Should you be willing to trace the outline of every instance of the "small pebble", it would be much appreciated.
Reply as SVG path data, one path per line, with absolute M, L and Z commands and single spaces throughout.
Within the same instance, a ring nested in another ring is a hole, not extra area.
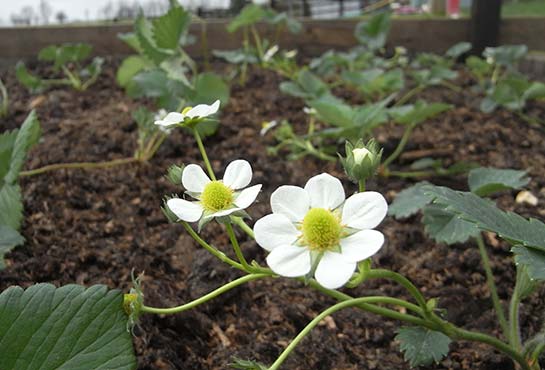
M 532 206 L 536 206 L 538 203 L 538 198 L 529 191 L 524 190 L 520 192 L 519 192 L 516 197 L 516 203 L 521 204 L 528 204 Z

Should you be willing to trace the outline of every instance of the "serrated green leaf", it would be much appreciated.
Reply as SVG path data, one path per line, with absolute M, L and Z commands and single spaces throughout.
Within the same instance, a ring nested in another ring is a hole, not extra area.
M 527 172 L 507 169 L 486 168 L 483 167 L 474 169 L 469 172 L 468 181 L 469 187 L 472 192 L 482 197 L 484 196 L 488 196 L 496 192 L 508 189 L 518 189 L 527 185 L 530 180 L 527 176 Z
M 5 176 L 9 170 L 11 157 L 16 138 L 18 133 L 18 129 L 13 130 L 9 131 L 0 134 L 0 184 L 2 184 Z
M 460 218 L 455 214 L 446 210 L 443 206 L 432 204 L 424 207 L 422 221 L 425 226 L 425 230 L 428 235 L 436 241 L 440 243 L 452 244 L 465 242 L 471 238 L 477 237 L 481 231 L 477 228 L 475 224 L 464 220 Z
M 176 49 L 179 45 L 181 37 L 187 30 L 191 21 L 191 14 L 179 6 L 172 6 L 167 13 L 157 18 L 153 19 L 152 24 L 152 32 L 155 43 L 159 48 L 168 49 Z
M 511 250 L 515 256 L 515 263 L 517 266 L 520 265 L 526 266 L 528 275 L 532 280 L 541 281 L 545 281 L 545 253 L 534 249 L 527 248 L 523 246 L 514 246 Z
M 391 24 L 390 13 L 384 12 L 374 16 L 370 19 L 359 22 L 356 26 L 354 35 L 359 42 L 372 50 L 380 49 L 385 46 Z
M 198 75 L 195 80 L 195 88 L 196 94 L 190 98 L 190 104 L 194 105 L 201 104 L 212 104 L 215 100 L 219 99 L 222 107 L 228 104 L 230 95 L 230 91 L 229 87 L 222 78 L 221 76 L 212 72 L 206 72 Z
M 486 58 L 492 59 L 495 63 L 511 69 L 515 67 L 514 66 L 520 59 L 526 55 L 528 51 L 528 47 L 525 45 L 505 45 L 497 47 L 486 47 L 482 55 Z
M 470 222 L 475 223 L 478 228 L 496 233 L 501 238 L 513 244 L 519 244 L 545 252 L 545 224 L 534 218 L 526 219 L 514 213 L 500 210 L 493 203 L 470 192 L 462 192 L 443 187 L 429 185 L 425 187 L 424 192 L 435 198 L 434 202 L 445 206 L 448 211 L 458 214 L 463 219 Z
M 259 61 L 258 57 L 250 50 L 246 51 L 243 49 L 237 49 L 235 50 L 213 50 L 212 53 L 214 56 L 225 60 L 226 61 L 231 64 L 240 64 L 245 63 L 254 64 Z
M 356 112 L 354 110 L 351 106 L 332 96 L 327 96 L 307 102 L 309 106 L 315 109 L 319 118 L 324 122 L 334 126 L 346 128 L 354 126 L 354 120 Z
M 4 178 L 4 183 L 9 184 L 15 183 L 22 167 L 28 151 L 38 140 L 40 136 L 40 125 L 37 117 L 35 111 L 32 111 L 27 117 L 18 131 L 15 141 L 10 161 L 10 167 Z
M 143 14 L 140 14 L 136 20 L 134 25 L 137 38 L 140 46 L 144 55 L 152 61 L 158 66 L 162 61 L 171 56 L 174 55 L 174 51 L 167 49 L 163 49 L 157 46 L 153 38 L 152 24 L 145 18 Z
M 22 198 L 19 186 L 17 185 L 4 184 L 0 189 L 0 225 L 6 225 L 16 230 L 19 230 L 23 217 L 23 209 Z
M 120 33 L 116 36 L 123 41 L 134 50 L 139 53 L 143 53 L 143 51 L 138 40 L 138 35 L 134 32 L 130 32 L 126 33 Z
M 403 351 L 405 360 L 409 362 L 411 367 L 418 366 L 426 366 L 430 365 L 434 362 L 438 363 L 441 359 L 447 355 L 449 351 L 450 338 L 443 333 L 420 327 L 404 327 L 399 330 L 395 338 L 400 344 L 401 351 Z
M 420 182 L 410 187 L 405 189 L 398 194 L 392 203 L 388 208 L 388 214 L 398 219 L 405 218 L 415 214 L 427 205 L 433 200 L 433 196 L 427 195 L 424 191 L 424 187 L 431 184 L 427 182 Z
M 160 63 L 160 68 L 166 72 L 169 79 L 178 81 L 184 84 L 185 86 L 192 87 L 192 85 L 187 76 L 190 69 L 186 66 L 184 57 L 171 57 L 166 59 Z
M 20 235 L 18 231 L 6 225 L 0 225 L 0 271 L 5 267 L 4 260 L 4 255 L 16 246 L 20 245 L 24 243 L 24 238 Z
M 19 61 L 16 66 L 16 77 L 19 82 L 33 93 L 39 92 L 45 88 L 43 81 L 40 78 L 33 75 L 29 72 L 23 62 Z
M 11 287 L 0 294 L 0 368 L 4 370 L 34 369 L 39 370 L 85 370 L 89 369 L 100 370 L 114 369 L 121 370 L 131 370 L 136 368 L 136 363 L 131 336 L 127 329 L 127 317 L 123 309 L 123 293 L 117 290 L 110 290 L 105 286 L 97 285 L 87 288 L 76 285 L 69 285 L 57 288 L 51 284 L 37 284 L 24 290 L 19 287 Z
M 264 19 L 267 14 L 264 8 L 258 5 L 250 3 L 243 8 L 237 16 L 231 21 L 227 27 L 227 31 L 230 33 L 236 32 L 239 28 L 247 26 L 252 25 Z

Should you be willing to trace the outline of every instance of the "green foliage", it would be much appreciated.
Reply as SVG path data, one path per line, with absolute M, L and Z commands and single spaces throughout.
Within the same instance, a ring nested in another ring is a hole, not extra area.
M 417 84 L 425 86 L 430 86 L 437 85 L 441 83 L 446 80 L 451 80 L 456 78 L 458 74 L 452 70 L 447 67 L 440 65 L 435 65 L 428 69 L 424 69 L 417 71 L 413 72 L 412 76 L 416 80 Z
M 355 30 L 355 36 L 359 43 L 365 45 L 368 49 L 373 50 L 379 49 L 384 47 L 386 43 L 391 24 L 390 14 L 385 12 L 373 16 L 371 19 L 362 21 L 357 24 Z
M 515 256 L 515 264 L 517 265 L 526 266 L 528 275 L 532 280 L 539 281 L 545 281 L 545 252 L 533 249 L 527 248 L 523 246 L 514 246 L 511 250 Z
M 428 195 L 424 190 L 426 185 L 431 185 L 427 182 L 420 182 L 405 189 L 398 194 L 388 209 L 388 214 L 398 219 L 405 218 L 417 213 L 433 200 L 433 196 Z
M 38 60 L 53 62 L 53 67 L 55 71 L 59 71 L 61 67 L 66 65 L 67 63 L 76 62 L 81 62 L 87 58 L 88 58 L 92 51 L 92 46 L 85 43 L 78 43 L 74 44 L 66 43 L 68 44 L 56 45 L 51 45 L 41 50 L 38 55 Z
M 237 16 L 231 21 L 227 27 L 227 32 L 231 33 L 235 32 L 241 28 L 252 25 L 262 20 L 266 17 L 267 13 L 265 9 L 258 5 L 252 3 L 245 6 Z
M 39 122 L 34 111 L 32 111 L 25 120 L 20 128 L 0 135 L 0 229 L 2 230 L 0 242 L 0 265 L 3 265 L 3 255 L 13 247 L 22 243 L 22 238 L 18 233 L 23 217 L 23 206 L 21 192 L 17 182 L 22 167 L 27 154 L 31 147 L 36 144 L 40 136 L 40 127 Z
M 545 99 L 545 84 L 541 82 L 532 82 L 523 76 L 515 75 L 510 75 L 505 77 L 492 86 L 487 91 L 486 96 L 481 103 L 481 109 L 483 112 L 490 113 L 500 106 L 515 111 L 523 110 L 528 100 L 541 99 Z
M 231 64 L 254 64 L 259 62 L 259 57 L 251 50 L 237 49 L 235 50 L 213 50 L 213 55 L 226 61 Z
M 153 64 L 146 58 L 142 56 L 138 55 L 132 55 L 123 60 L 121 65 L 117 71 L 116 78 L 118 84 L 122 87 L 127 87 L 133 77 L 142 71 L 153 66 Z
M 436 241 L 440 243 L 450 244 L 461 243 L 465 242 L 471 238 L 475 238 L 480 234 L 480 230 L 472 223 L 459 218 L 454 214 L 448 211 L 443 206 L 431 204 L 423 208 L 423 216 L 422 221 L 425 226 L 426 233 Z
M 0 118 L 7 116 L 9 109 L 9 97 L 7 89 L 4 84 L 2 80 L 0 78 Z
M 51 45 L 39 51 L 38 60 L 53 62 L 53 70 L 57 72 L 61 70 L 66 78 L 60 79 L 42 79 L 31 74 L 22 62 L 18 63 L 16 69 L 16 76 L 21 84 L 22 84 L 33 93 L 42 91 L 48 87 L 58 85 L 68 85 L 77 90 L 84 91 L 97 80 L 102 70 L 103 59 L 99 57 L 95 57 L 87 66 L 82 67 L 79 63 L 88 58 L 92 50 L 92 46 L 84 43 L 73 44 Z
M 527 172 L 508 169 L 484 168 L 477 168 L 469 171 L 468 182 L 470 190 L 475 194 L 481 196 L 488 196 L 496 192 L 508 189 L 517 189 L 527 185 L 530 179 L 527 176 Z
M 400 348 L 404 353 L 405 360 L 409 362 L 411 367 L 420 366 L 430 366 L 433 362 L 437 363 L 448 354 L 451 341 L 445 334 L 425 328 L 419 327 L 403 327 L 398 332 L 395 339 L 400 342 Z
M 394 120 L 398 123 L 406 125 L 411 125 L 415 126 L 429 119 L 434 117 L 443 112 L 452 108 L 451 105 L 443 103 L 429 103 L 419 100 L 413 105 L 408 105 L 394 108 L 389 111 Z
M 451 47 L 445 52 L 445 56 L 454 60 L 458 59 L 461 56 L 471 50 L 472 46 L 471 43 L 467 42 L 461 42 L 456 44 Z
M 23 62 L 19 61 L 16 66 L 16 76 L 19 82 L 24 86 L 32 93 L 36 93 L 42 91 L 45 87 L 45 85 L 41 79 L 31 74 L 28 70 Z
M 382 97 L 394 93 L 404 88 L 404 80 L 403 71 L 400 69 L 394 69 L 389 71 L 385 71 L 379 68 L 372 69 L 360 72 L 352 71 L 344 71 L 341 76 L 347 82 L 351 85 L 357 88 L 360 93 L 367 97 L 371 97 L 375 96 Z
M 484 58 L 488 59 L 494 64 L 510 69 L 515 69 L 516 63 L 520 60 L 526 55 L 528 51 L 528 47 L 525 45 L 504 45 L 497 47 L 488 47 L 484 50 L 483 54 Z
M 165 14 L 152 20 L 153 31 L 152 29 L 153 38 L 157 46 L 157 47 L 165 49 L 174 49 L 178 47 L 181 39 L 187 31 L 191 20 L 191 14 L 179 6 L 172 6 L 166 14 Z
M 293 96 L 305 99 L 316 99 L 326 95 L 330 95 L 329 89 L 328 85 L 317 76 L 308 70 L 301 70 L 294 81 L 285 81 L 280 84 L 280 91 Z
M 24 290 L 19 287 L 11 287 L 4 291 L 0 295 L 0 368 L 7 370 L 14 369 L 69 369 L 73 370 L 96 369 L 110 369 L 129 370 L 137 368 L 131 336 L 127 329 L 127 317 L 123 309 L 123 294 L 116 290 L 108 291 L 108 287 L 97 285 L 87 288 L 76 285 L 69 285 L 57 288 L 50 284 L 37 284 Z
M 474 223 L 482 230 L 494 232 L 501 238 L 513 244 L 519 244 L 545 253 L 545 224 L 534 218 L 526 219 L 512 212 L 506 212 L 499 209 L 492 203 L 472 193 L 455 191 L 448 188 L 428 185 L 424 190 L 426 193 L 435 198 L 435 203 L 444 205 L 446 210 L 455 214 L 466 221 Z

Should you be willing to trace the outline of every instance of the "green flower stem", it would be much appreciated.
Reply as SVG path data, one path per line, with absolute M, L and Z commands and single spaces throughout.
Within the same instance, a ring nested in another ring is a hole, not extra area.
M 441 85 L 445 86 L 446 87 L 455 92 L 460 93 L 462 92 L 462 88 L 449 82 L 450 81 L 443 80 L 442 82 L 441 80 Z
M 250 271 L 251 268 L 244 256 L 241 249 L 239 244 L 232 226 L 230 223 L 226 223 L 225 225 L 227 233 L 229 237 L 235 253 L 238 259 L 245 271 Z
M 183 221 L 181 223 L 189 234 L 203 247 L 209 252 L 216 257 L 222 261 L 230 265 L 235 268 L 245 271 L 245 268 L 239 263 L 233 260 L 223 253 L 209 244 L 200 237 L 187 222 Z
M 367 278 L 381 279 L 388 279 L 393 280 L 403 286 L 411 294 L 418 304 L 424 311 L 425 314 L 428 310 L 424 296 L 422 294 L 407 278 L 400 274 L 389 270 L 381 269 L 371 269 L 367 274 Z
M 409 100 L 415 95 L 422 91 L 425 87 L 425 85 L 418 85 L 409 91 L 393 105 L 396 106 L 400 106 L 404 104 Z
M 193 132 L 195 138 L 198 145 L 199 150 L 201 154 L 206 167 L 209 175 L 212 180 L 216 181 L 215 173 L 214 172 L 212 168 L 205 149 L 202 140 L 198 131 L 196 128 L 192 128 Z
M 519 317 L 520 295 L 520 283 L 522 276 L 522 270 L 517 267 L 516 281 L 514 290 L 511 299 L 509 309 L 509 342 L 512 347 L 518 350 L 522 349 L 521 348 L 521 342 L 519 324 Z
M 412 132 L 416 126 L 412 124 L 408 125 L 401 139 L 393 153 L 383 162 L 383 166 L 387 168 L 393 161 L 399 157 L 403 151 L 409 139 Z
M 246 224 L 244 220 L 240 217 L 238 217 L 234 216 L 236 217 L 231 217 L 232 222 L 241 228 L 245 233 L 253 239 L 255 239 L 255 235 L 251 227 Z
M 509 328 L 502 305 L 497 292 L 497 288 L 495 283 L 494 278 L 487 251 L 481 234 L 479 234 L 476 239 L 476 240 L 481 256 L 483 267 L 485 271 L 487 282 L 491 297 L 493 305 L 495 310 L 501 327 L 504 334 L 506 338 L 509 338 Z
M 359 192 L 365 192 L 366 186 L 366 181 L 364 180 L 359 180 L 358 182 Z
M 248 282 L 266 277 L 271 275 L 265 274 L 249 274 L 230 282 L 211 292 L 197 299 L 182 305 L 176 307 L 168 308 L 158 308 L 150 307 L 143 305 L 141 308 L 141 312 L 157 314 L 166 314 L 164 315 L 174 314 L 189 310 L 214 298 L 238 286 Z
M 290 343 L 271 366 L 267 370 L 278 370 L 282 364 L 293 350 L 310 331 L 322 320 L 326 317 L 340 310 L 347 308 L 356 306 L 366 310 L 364 307 L 373 306 L 369 303 L 387 303 L 389 297 L 384 297 L 377 296 L 373 297 L 353 298 L 336 304 L 323 311 L 308 324 L 305 327 Z M 380 312 L 384 309 L 375 305 L 375 310 Z M 384 312 L 386 317 L 387 312 Z M 409 317 L 409 315 L 403 315 L 405 316 Z
M 38 168 L 30 170 L 20 172 L 19 176 L 23 177 L 36 175 L 56 170 L 63 169 L 86 169 L 107 168 L 141 161 L 137 158 L 132 157 L 130 158 L 125 158 L 102 162 L 83 162 L 61 163 L 48 165 Z

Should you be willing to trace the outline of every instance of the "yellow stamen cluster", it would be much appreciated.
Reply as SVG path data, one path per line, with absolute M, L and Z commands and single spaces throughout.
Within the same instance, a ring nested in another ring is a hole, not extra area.
M 303 220 L 301 227 L 303 243 L 310 249 L 315 251 L 322 252 L 333 249 L 339 245 L 341 234 L 343 229 L 338 216 L 329 210 L 322 208 L 314 208 L 307 212 L 307 213 Z
M 233 190 L 232 190 L 220 181 L 213 181 L 207 184 L 201 195 L 201 203 L 204 208 L 209 211 L 215 212 L 229 208 L 233 203 Z

